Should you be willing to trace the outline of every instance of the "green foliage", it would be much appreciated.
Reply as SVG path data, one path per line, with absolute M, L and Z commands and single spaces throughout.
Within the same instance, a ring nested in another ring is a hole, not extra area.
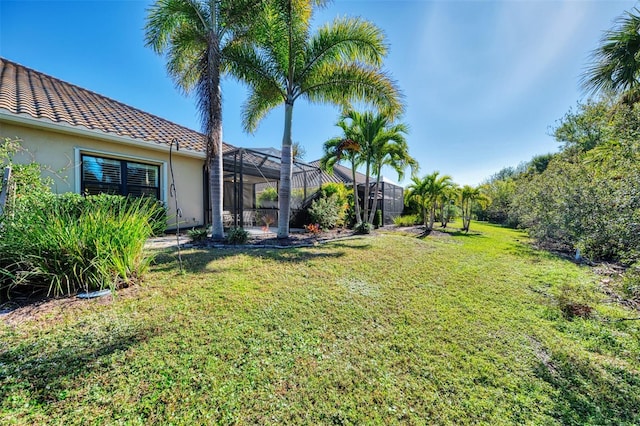
M 623 289 L 627 296 L 635 300 L 636 301 L 640 301 L 640 262 L 633 265 L 625 272 L 623 280 Z
M 327 183 L 323 184 L 320 190 L 323 197 L 327 198 L 335 194 L 339 202 L 343 204 L 347 202 L 347 198 L 349 194 L 349 191 L 343 183 Z
M 345 210 L 346 207 L 344 201 L 340 200 L 339 195 L 334 193 L 328 197 L 322 196 L 316 200 L 314 200 L 308 210 L 309 215 L 313 223 L 317 224 L 324 230 L 335 228 L 344 218 Z
M 263 207 L 267 205 L 267 202 L 273 202 L 278 200 L 278 193 L 276 188 L 272 186 L 268 186 L 256 196 L 256 203 L 258 207 Z
M 483 206 L 478 205 L 474 206 L 473 211 L 479 220 L 484 220 L 513 227 L 515 227 L 520 223 L 512 210 L 513 199 L 515 195 L 517 186 L 516 182 L 511 176 L 504 178 L 495 178 L 482 185 L 482 191 L 491 201 L 487 205 Z
M 367 222 L 361 222 L 354 227 L 354 231 L 357 233 L 362 234 L 370 234 L 373 229 L 373 225 L 371 223 Z
M 436 218 L 436 214 L 439 204 L 446 200 L 451 199 L 455 189 L 455 185 L 449 175 L 440 175 L 438 170 L 421 178 L 413 175 L 411 184 L 407 188 L 404 194 L 405 198 L 405 204 L 410 206 L 413 205 L 418 206 L 422 213 L 424 225 L 430 230 L 433 229 L 433 225 Z
M 598 47 L 593 51 L 591 61 L 583 77 L 583 87 L 593 94 L 600 93 L 617 95 L 623 104 L 632 105 L 640 100 L 640 84 L 638 78 L 640 71 L 640 66 L 637 59 L 640 54 L 640 35 L 638 31 L 640 24 L 640 11 L 636 7 L 631 11 L 627 11 L 617 19 L 613 28 L 605 32 Z
M 144 242 L 152 233 L 151 221 L 157 214 L 158 204 L 144 199 L 128 199 L 119 196 L 103 195 L 84 197 L 77 194 L 66 194 L 59 196 L 49 194 L 36 200 L 31 196 L 20 197 L 10 215 L 4 217 L 0 231 L 0 288 L 4 294 L 42 292 L 51 296 L 75 293 L 80 290 L 94 290 L 128 285 L 140 278 L 148 266 L 150 259 L 143 251 Z
M 559 154 L 536 157 L 510 174 L 493 179 L 482 186 L 491 199 L 490 206 L 478 212 L 478 216 L 511 226 L 523 226 L 536 239 L 567 250 L 580 249 L 585 256 L 593 260 L 608 260 L 630 264 L 640 259 L 640 196 L 637 189 L 640 185 L 640 169 L 636 166 L 640 160 L 640 108 L 620 104 L 612 105 L 605 100 L 579 105 L 577 111 L 568 113 L 555 130 L 556 139 L 564 145 Z
M 404 227 L 418 225 L 421 223 L 421 219 L 419 215 L 403 215 L 394 218 L 394 225 Z
M 236 245 L 240 245 L 245 244 L 248 240 L 249 236 L 249 232 L 244 229 L 240 227 L 233 227 L 227 230 L 227 234 L 225 239 L 227 243 Z
M 41 205 L 46 196 L 51 194 L 52 178 L 42 178 L 43 167 L 37 163 L 17 164 L 13 162 L 14 156 L 19 153 L 23 153 L 28 154 L 21 145 L 21 141 L 17 139 L 3 138 L 0 144 L 0 178 L 2 177 L 5 167 L 10 166 L 12 170 L 10 182 L 2 182 L 1 188 L 8 184 L 8 195 L 6 209 L 11 215 L 19 214 L 20 210 L 25 208 L 29 209 L 33 204 Z M 0 217 L 0 222 L 4 219 Z
M 382 226 L 383 224 L 382 211 L 379 209 L 377 209 L 375 213 L 373 224 L 376 229 Z
M 196 243 L 203 242 L 207 239 L 208 235 L 208 231 L 207 228 L 193 228 L 189 230 L 188 229 L 187 234 L 191 241 L 196 242 Z

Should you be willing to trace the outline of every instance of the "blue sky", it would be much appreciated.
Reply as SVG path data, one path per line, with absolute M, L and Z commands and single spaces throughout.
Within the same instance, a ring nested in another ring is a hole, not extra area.
M 409 142 L 411 155 L 420 163 L 420 176 L 436 170 L 451 175 L 458 184 L 477 184 L 504 167 L 517 165 L 535 155 L 557 151 L 558 145 L 550 135 L 552 127 L 572 107 L 585 98 L 579 86 L 579 78 L 602 35 L 624 11 L 636 7 L 637 1 L 600 0 L 456 1 L 337 0 L 314 17 L 319 25 L 338 16 L 360 16 L 376 23 L 386 34 L 390 49 L 385 65 L 404 92 L 407 108 L 402 120 L 410 126 Z M 94 0 L 58 1 L 0 0 L 0 56 L 197 130 L 200 126 L 194 100 L 180 93 L 166 74 L 163 59 L 144 46 L 144 24 L 149 1 L 126 1 Z M 247 93 L 244 87 L 228 78 L 223 83 L 223 129 L 225 142 L 244 147 L 280 147 L 284 118 L 282 109 L 276 109 L 263 121 L 254 135 L 243 133 L 240 112 Z M 306 151 L 305 160 L 310 161 L 321 157 L 323 141 L 340 134 L 335 125 L 339 111 L 335 107 L 307 104 L 298 100 L 294 109 L 293 140 L 301 143 Z M 387 170 L 384 174 L 397 181 L 395 173 Z

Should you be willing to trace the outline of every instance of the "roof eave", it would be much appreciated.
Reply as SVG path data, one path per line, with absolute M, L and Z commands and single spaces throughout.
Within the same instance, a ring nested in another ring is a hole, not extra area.
M 0 122 L 6 122 L 23 126 L 28 127 L 43 129 L 59 133 L 85 137 L 125 145 L 138 147 L 156 151 L 167 152 L 169 149 L 169 145 L 122 136 L 93 129 L 78 126 L 74 126 L 61 122 L 54 122 L 48 119 L 40 119 L 24 114 L 16 114 L 6 110 L 0 109 Z M 201 159 L 206 159 L 205 152 L 182 149 L 174 154 L 176 155 Z

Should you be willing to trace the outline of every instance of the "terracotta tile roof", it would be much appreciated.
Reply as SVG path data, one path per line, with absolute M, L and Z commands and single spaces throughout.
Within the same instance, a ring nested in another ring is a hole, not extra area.
M 168 145 L 175 138 L 179 139 L 181 148 L 199 152 L 206 152 L 204 135 L 200 133 L 125 104 L 23 66 L 0 57 L 0 110 L 5 110 L 18 115 L 27 115 L 36 119 L 47 119 L 55 123 L 64 123 L 73 126 L 153 143 Z M 225 144 L 223 150 L 225 152 L 236 149 L 232 146 Z

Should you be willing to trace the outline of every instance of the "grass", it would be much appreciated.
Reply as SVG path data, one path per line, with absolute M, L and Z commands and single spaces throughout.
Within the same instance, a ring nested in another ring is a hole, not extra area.
M 530 248 L 523 233 L 473 222 L 470 233 L 419 237 L 391 233 L 339 241 L 312 248 L 276 250 L 237 249 L 183 251 L 186 273 L 179 275 L 174 251 L 161 252 L 141 288 L 118 297 L 111 303 L 95 301 L 47 311 L 33 320 L 11 325 L 0 322 L 0 417 L 5 424 L 210 424 L 214 423 L 265 424 L 640 424 L 640 321 L 613 321 L 637 315 L 607 301 L 597 290 L 598 278 L 587 268 Z M 573 296 L 594 308 L 591 317 L 568 320 L 562 314 L 562 302 Z

